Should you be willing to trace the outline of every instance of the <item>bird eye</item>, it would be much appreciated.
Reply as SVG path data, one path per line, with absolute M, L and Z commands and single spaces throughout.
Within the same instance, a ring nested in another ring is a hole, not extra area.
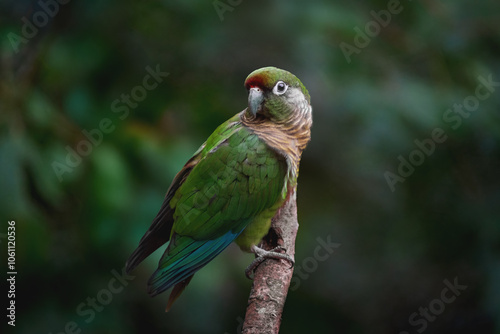
M 277 95 L 281 95 L 285 93 L 288 87 L 288 85 L 282 81 L 278 81 L 276 85 L 275 85 L 273 89 L 273 93 Z

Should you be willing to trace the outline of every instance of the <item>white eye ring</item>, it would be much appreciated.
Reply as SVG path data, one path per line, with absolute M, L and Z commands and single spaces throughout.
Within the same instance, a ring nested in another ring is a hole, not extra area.
M 274 87 L 273 89 L 273 93 L 276 95 L 280 95 L 284 94 L 287 90 L 288 89 L 288 85 L 284 82 L 282 81 L 278 81 Z

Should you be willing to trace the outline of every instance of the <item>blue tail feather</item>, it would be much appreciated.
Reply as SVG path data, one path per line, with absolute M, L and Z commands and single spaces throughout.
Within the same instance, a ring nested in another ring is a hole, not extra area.
M 210 240 L 195 240 L 190 237 L 177 235 L 172 236 L 171 243 L 160 260 L 158 269 L 153 274 L 148 282 L 148 292 L 152 297 L 166 290 L 191 276 L 214 258 L 228 246 L 241 232 L 234 233 L 230 231 L 218 238 Z

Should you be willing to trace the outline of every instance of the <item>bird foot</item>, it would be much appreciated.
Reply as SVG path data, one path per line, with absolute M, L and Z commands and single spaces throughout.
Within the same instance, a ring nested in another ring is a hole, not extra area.
M 284 260 L 291 262 L 291 269 L 294 265 L 294 259 L 290 256 L 286 254 L 280 253 L 280 251 L 286 252 L 286 249 L 281 246 L 276 247 L 269 251 L 263 249 L 257 246 L 253 245 L 250 250 L 257 256 L 246 269 L 245 272 L 246 277 L 252 280 L 254 279 L 251 275 L 255 270 L 265 259 L 269 259 Z

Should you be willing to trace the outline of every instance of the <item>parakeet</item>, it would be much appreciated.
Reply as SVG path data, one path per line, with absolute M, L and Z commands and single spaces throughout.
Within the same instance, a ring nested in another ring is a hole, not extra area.
M 125 266 L 128 273 L 159 247 L 168 242 L 168 246 L 160 260 L 157 269 L 148 281 L 148 292 L 152 297 L 174 286 L 167 305 L 167 312 L 190 281 L 195 273 L 213 259 L 233 241 L 244 251 L 255 253 L 259 256 L 275 258 L 289 258 L 284 254 L 266 251 L 256 246 L 268 232 L 272 219 L 297 184 L 301 154 L 310 140 L 310 132 L 312 124 L 312 110 L 309 93 L 299 79 L 290 72 L 273 67 L 265 67 L 252 72 L 245 80 L 245 86 L 248 91 L 248 107 L 220 125 L 174 178 L 159 212 Z

